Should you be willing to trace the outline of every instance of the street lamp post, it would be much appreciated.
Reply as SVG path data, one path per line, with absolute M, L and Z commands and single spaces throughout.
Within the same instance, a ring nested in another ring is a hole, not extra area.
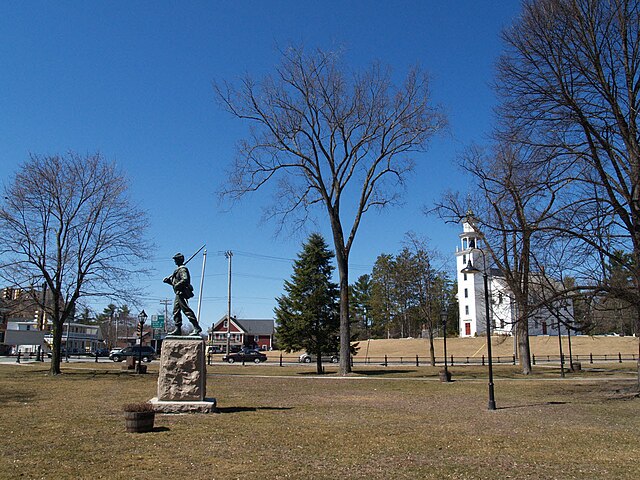
M 448 370 L 447 357 L 447 346 L 446 342 L 447 324 L 448 311 L 444 308 L 441 312 L 441 319 L 443 327 L 443 332 L 444 354 L 444 370 L 445 371 L 441 372 L 440 378 L 442 382 L 451 382 L 451 375 Z
M 488 387 L 489 391 L 488 410 L 496 410 L 496 406 L 494 392 L 493 372 L 492 365 L 491 332 L 488 285 L 488 278 L 486 264 L 486 258 L 483 249 L 476 249 L 481 252 L 483 257 L 484 271 L 481 272 L 480 270 L 473 266 L 470 258 L 466 267 L 461 270 L 461 273 L 466 274 L 476 274 L 481 273 L 483 277 L 484 289 L 485 311 L 487 344 L 488 366 L 489 380 Z
M 143 309 L 138 315 L 139 327 L 139 349 L 138 368 L 138 372 L 142 374 L 142 367 L 141 369 L 142 361 L 142 343 L 143 327 L 147 318 L 147 315 Z

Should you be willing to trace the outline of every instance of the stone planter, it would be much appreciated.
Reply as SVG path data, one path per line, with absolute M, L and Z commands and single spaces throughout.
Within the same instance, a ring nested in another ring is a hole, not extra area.
M 451 372 L 443 369 L 439 371 L 439 377 L 441 382 L 451 382 Z

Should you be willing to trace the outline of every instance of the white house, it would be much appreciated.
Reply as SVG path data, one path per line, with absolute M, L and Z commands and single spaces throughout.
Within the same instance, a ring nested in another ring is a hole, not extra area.
M 490 260 L 482 249 L 482 236 L 473 229 L 470 215 L 463 222 L 463 231 L 460 235 L 460 244 L 456 249 L 456 265 L 458 285 L 459 321 L 460 337 L 471 337 L 486 333 L 486 314 L 484 280 L 483 272 L 487 273 L 490 327 L 492 334 L 512 336 L 517 315 L 515 302 L 504 277 L 499 270 L 490 267 Z M 558 316 L 564 321 L 573 318 L 573 309 L 570 302 L 557 301 L 551 308 L 539 308 L 529 317 L 529 335 L 557 335 Z M 535 278 L 542 278 L 532 273 L 530 285 L 533 293 L 541 282 L 536 282 Z M 482 273 L 461 273 L 469 263 Z
M 45 351 L 49 351 L 53 343 L 53 337 L 51 333 L 51 325 L 48 323 L 43 331 L 38 330 L 36 321 L 32 320 L 9 320 L 7 324 L 6 338 L 5 343 L 15 345 L 15 352 L 19 351 L 23 353 L 35 353 L 39 346 L 43 346 Z M 65 323 L 62 338 L 62 348 L 69 346 L 69 353 L 87 353 L 94 352 L 99 348 L 103 348 L 104 344 L 99 325 L 88 325 L 77 323 Z M 33 344 L 24 342 L 23 338 L 30 338 L 26 335 L 26 331 L 33 334 L 39 333 L 40 337 L 44 339 L 44 345 L 39 342 Z M 14 338 L 18 340 L 11 340 Z

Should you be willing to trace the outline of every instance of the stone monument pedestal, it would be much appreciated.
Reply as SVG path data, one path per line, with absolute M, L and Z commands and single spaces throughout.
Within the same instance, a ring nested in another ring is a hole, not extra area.
M 160 371 L 158 379 L 158 395 L 150 400 L 156 412 L 161 413 L 207 413 L 216 411 L 216 400 L 212 398 L 206 398 L 206 375 L 205 344 L 201 337 L 169 336 L 163 341 L 160 362 Z

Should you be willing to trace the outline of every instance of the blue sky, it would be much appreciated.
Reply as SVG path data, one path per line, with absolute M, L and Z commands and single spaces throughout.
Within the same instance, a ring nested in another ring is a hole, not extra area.
M 418 166 L 407 187 L 404 206 L 366 214 L 351 253 L 350 281 L 369 271 L 379 253 L 398 253 L 407 230 L 428 238 L 432 247 L 451 257 L 458 242 L 458 228 L 422 214 L 444 190 L 469 188 L 457 165 L 458 154 L 472 142 L 484 142 L 491 128 L 495 97 L 490 87 L 501 46 L 499 32 L 516 18 L 521 8 L 518 1 L 212 1 L 208 2 L 154 1 L 4 1 L 0 3 L 0 181 L 5 184 L 30 153 L 99 152 L 118 163 L 130 179 L 132 198 L 150 214 L 150 237 L 157 247 L 153 253 L 155 274 L 145 282 L 148 292 L 141 305 L 150 315 L 161 310 L 160 300 L 173 298 L 170 288 L 160 281 L 173 270 L 172 254 L 180 250 L 188 256 L 206 242 L 208 254 L 202 305 L 202 324 L 208 326 L 227 312 L 227 261 L 222 252 L 233 250 L 232 311 L 242 318 L 270 318 L 284 280 L 291 275 L 291 263 L 309 231 L 321 231 L 331 244 L 330 231 L 323 216 L 306 233 L 276 236 L 276 224 L 261 221 L 260 207 L 270 200 L 270 191 L 259 192 L 231 210 L 218 203 L 216 194 L 246 126 L 217 107 L 211 85 L 213 80 L 234 80 L 247 72 L 258 76 L 272 70 L 279 60 L 278 48 L 303 44 L 309 48 L 344 48 L 346 61 L 356 69 L 378 60 L 391 66 L 396 77 L 401 79 L 411 65 L 419 64 L 431 74 L 433 98 L 449 116 L 449 131 L 434 140 L 428 152 L 414 157 Z M 190 264 L 196 290 L 201 278 L 202 255 Z

